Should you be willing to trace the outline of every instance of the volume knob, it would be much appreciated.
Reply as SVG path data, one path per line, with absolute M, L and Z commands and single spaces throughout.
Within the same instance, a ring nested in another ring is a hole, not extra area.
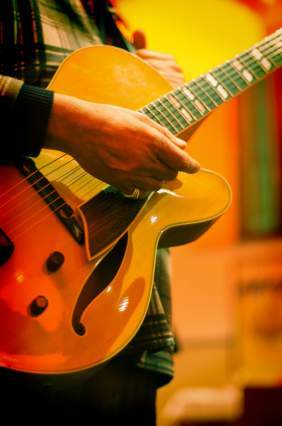
M 42 313 L 44 312 L 48 305 L 48 299 L 44 296 L 40 296 L 42 295 L 38 296 L 31 302 L 29 308 L 31 316 L 38 316 Z
M 60 268 L 64 262 L 65 259 L 63 254 L 62 253 L 58 251 L 54 251 L 54 252 L 50 254 L 46 262 L 46 266 L 48 271 L 52 273 L 53 272 L 55 272 L 60 269 Z

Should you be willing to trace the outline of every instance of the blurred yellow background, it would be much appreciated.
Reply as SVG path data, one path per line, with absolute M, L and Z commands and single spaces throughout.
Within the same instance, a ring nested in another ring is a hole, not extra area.
M 175 358 L 176 375 L 173 382 L 161 390 L 159 397 L 159 419 L 160 425 L 166 424 L 161 411 L 173 393 L 184 386 L 222 385 L 230 381 L 230 374 L 244 362 L 242 352 L 238 358 L 238 316 L 240 316 L 240 301 L 238 301 L 238 265 L 248 261 L 248 256 L 255 260 L 259 251 L 262 260 L 265 252 L 276 259 L 282 247 L 280 238 L 252 239 L 242 243 L 241 238 L 242 202 L 242 179 L 241 172 L 242 152 L 240 112 L 240 103 L 245 95 L 240 99 L 236 98 L 224 104 L 211 114 L 190 139 L 188 150 L 203 166 L 214 170 L 224 175 L 231 184 L 233 192 L 233 203 L 228 212 L 202 237 L 192 244 L 172 249 L 172 285 L 174 326 L 180 342 L 180 351 Z M 118 0 L 118 8 L 128 25 L 127 34 L 141 28 L 147 35 L 147 48 L 152 50 L 171 53 L 182 68 L 187 81 L 230 59 L 263 38 L 270 27 L 276 29 L 281 23 L 281 1 L 266 1 L 204 0 L 176 0 L 172 1 L 150 0 Z M 282 373 L 282 366 L 274 344 L 272 353 L 267 355 L 268 359 L 276 368 L 272 369 L 271 378 Z M 246 380 L 252 381 L 256 377 L 263 381 L 263 374 L 244 372 Z M 274 268 L 280 281 L 282 274 L 281 269 L 275 264 Z M 251 353 L 256 352 L 257 348 L 253 345 Z

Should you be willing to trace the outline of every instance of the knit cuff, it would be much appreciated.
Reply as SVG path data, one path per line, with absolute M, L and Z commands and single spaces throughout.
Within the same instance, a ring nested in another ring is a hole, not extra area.
M 0 110 L 1 116 L 2 118 L 5 114 L 6 112 L 7 116 L 11 111 L 16 101 L 21 88 L 23 84 L 23 81 L 13 78 L 8 76 L 0 75 Z
M 21 156 L 30 156 L 35 157 L 39 155 L 43 145 L 48 125 L 49 118 L 53 103 L 54 92 L 49 90 L 25 84 L 23 84 L 19 92 L 13 111 L 13 119 L 16 124 L 17 122 L 16 137 L 16 146 L 17 154 Z

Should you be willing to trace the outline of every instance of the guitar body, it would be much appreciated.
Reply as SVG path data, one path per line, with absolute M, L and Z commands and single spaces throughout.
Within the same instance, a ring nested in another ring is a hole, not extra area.
M 223 177 L 205 169 L 194 175 L 179 173 L 178 178 L 145 200 L 128 225 L 123 225 L 121 232 L 107 231 L 107 224 L 115 217 L 115 229 L 119 227 L 120 208 L 110 203 L 106 209 L 99 211 L 98 197 L 104 187 L 97 180 L 97 192 L 89 200 L 54 178 L 52 183 L 62 197 L 74 210 L 78 221 L 84 228 L 85 244 L 78 244 L 62 223 L 46 204 L 44 200 L 13 165 L 0 166 L 0 227 L 6 237 L 14 243 L 14 252 L 0 267 L 0 364 L 7 368 L 36 373 L 69 373 L 96 366 L 110 359 L 124 348 L 134 336 L 141 325 L 147 310 L 151 294 L 157 247 L 184 244 L 194 240 L 206 230 L 228 208 L 231 198 L 230 187 Z M 50 85 L 49 89 L 91 101 L 117 105 L 136 110 L 170 90 L 168 83 L 153 69 L 134 56 L 120 49 L 104 46 L 79 49 L 68 57 L 59 68 Z M 57 158 L 59 162 L 65 162 L 65 158 L 59 159 L 60 153 L 44 150 L 35 163 L 41 167 Z M 46 262 L 54 252 L 62 253 L 65 259 L 58 271 L 49 271 Z M 96 251 L 90 247 L 100 234 L 99 213 L 103 224 L 105 235 L 114 235 L 106 243 L 96 246 Z M 47 305 L 42 313 L 34 313 L 32 306 L 41 297 Z M 134 200 L 127 201 L 123 213 L 127 215 Z M 91 210 L 98 216 L 92 220 Z

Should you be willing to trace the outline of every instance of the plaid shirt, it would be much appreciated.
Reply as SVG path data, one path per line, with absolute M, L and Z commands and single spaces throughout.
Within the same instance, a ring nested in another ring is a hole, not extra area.
M 112 44 L 130 50 L 134 50 L 120 32 L 116 24 L 117 16 L 114 9 L 104 1 L 95 2 L 84 0 L 62 0 L 58 2 L 51 0 L 0 0 L 0 58 L 0 119 L 4 117 L 2 124 L 4 125 L 5 117 L 10 119 L 16 115 L 19 121 L 23 113 L 23 107 L 17 116 L 16 112 L 20 96 L 25 98 L 25 105 L 31 105 L 40 115 L 39 120 L 45 120 L 45 128 L 47 124 L 49 99 L 44 98 L 46 90 L 37 90 L 37 86 L 43 88 L 47 86 L 58 66 L 67 55 L 74 50 L 84 46 L 102 43 Z M 134 338 L 123 352 L 135 354 L 137 365 L 155 372 L 160 385 L 169 381 L 173 375 L 172 353 L 174 349 L 174 341 L 171 329 L 170 297 L 168 260 L 168 250 L 158 250 L 157 257 L 154 283 L 151 301 L 144 322 Z M 25 150 L 21 147 L 22 153 L 28 155 L 38 155 L 41 148 L 39 139 L 43 135 L 39 133 L 35 141 L 36 146 Z M 26 131 L 34 131 L 34 118 L 29 125 L 30 116 L 26 116 L 21 125 L 31 128 Z M 3 146 L 0 152 L 0 160 L 3 153 Z

